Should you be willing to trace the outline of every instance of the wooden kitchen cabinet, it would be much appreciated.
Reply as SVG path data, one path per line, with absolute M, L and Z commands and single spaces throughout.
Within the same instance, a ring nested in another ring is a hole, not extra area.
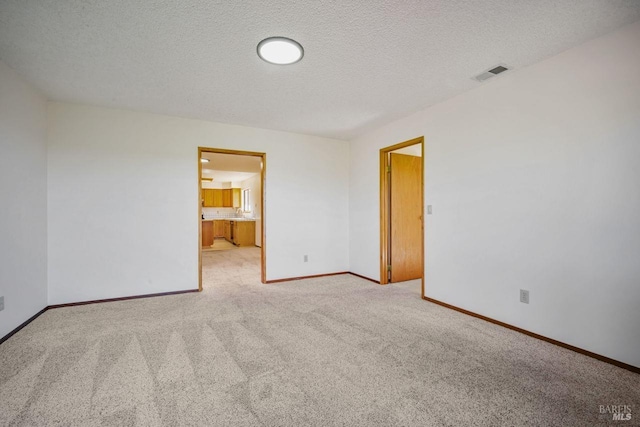
M 213 221 L 209 220 L 202 220 L 202 247 L 209 247 L 213 244 L 214 240 L 213 231 Z
M 224 222 L 226 221 L 222 220 L 214 220 L 213 223 L 214 223 L 213 228 L 214 228 L 213 235 L 214 233 L 214 238 L 221 238 L 225 237 Z
M 241 207 L 241 189 L 239 188 L 233 188 L 232 191 L 232 207 L 237 208 Z
M 223 207 L 223 190 L 219 189 L 214 189 L 213 192 L 213 207 Z
M 227 241 L 232 242 L 231 237 L 231 232 L 230 221 L 228 220 L 224 220 L 223 223 L 224 223 L 223 228 L 224 237 Z
M 237 208 L 241 206 L 241 188 L 234 188 L 232 189 L 202 189 L 201 198 L 203 207 L 230 207 Z
M 238 246 L 255 246 L 255 221 L 234 221 L 233 238 L 233 243 Z
M 202 194 L 201 196 L 203 204 L 201 205 L 204 207 L 224 207 L 223 202 L 223 191 L 225 190 L 219 189 L 202 189 Z
M 233 207 L 232 189 L 223 189 L 222 192 L 222 206 L 225 207 Z
M 222 199 L 221 205 L 217 205 L 215 206 L 228 207 L 239 208 L 241 205 L 241 188 L 233 188 L 231 189 L 225 189 L 221 190 L 221 201 Z
M 202 198 L 202 206 L 205 207 L 214 207 L 214 194 L 212 189 L 202 189 L 201 200 Z

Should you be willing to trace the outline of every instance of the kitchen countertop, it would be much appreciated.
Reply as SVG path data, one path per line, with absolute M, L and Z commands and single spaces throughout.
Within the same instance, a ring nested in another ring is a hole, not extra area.
M 230 221 L 245 222 L 256 221 L 256 219 L 252 218 L 214 218 L 210 219 L 204 219 L 201 221 Z

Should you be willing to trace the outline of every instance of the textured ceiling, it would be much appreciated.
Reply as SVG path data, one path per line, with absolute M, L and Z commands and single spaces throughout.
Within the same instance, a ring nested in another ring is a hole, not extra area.
M 501 62 L 517 69 L 640 19 L 640 0 L 470 0 L 334 1 L 266 0 L 262 1 L 168 0 L 4 0 L 0 2 L 0 58 L 44 92 L 50 99 L 122 108 L 339 138 L 349 139 L 365 131 L 481 85 L 470 78 Z M 290 66 L 274 66 L 261 61 L 256 54 L 256 44 L 267 36 L 287 36 L 300 42 L 306 51 L 303 61 Z
M 203 152 L 200 158 L 209 159 L 209 163 L 203 163 L 202 166 L 203 170 L 229 171 L 253 173 L 259 173 L 261 170 L 262 157 L 247 155 L 240 155 L 204 152 Z
M 203 169 L 202 177 L 208 178 L 212 178 L 213 182 L 220 183 L 239 183 L 251 178 L 257 174 L 255 173 L 224 171 Z
M 202 164 L 202 176 L 212 178 L 216 182 L 240 182 L 248 179 L 260 172 L 262 167 L 262 158 L 257 156 L 228 154 L 203 152 L 200 157 L 210 161 Z

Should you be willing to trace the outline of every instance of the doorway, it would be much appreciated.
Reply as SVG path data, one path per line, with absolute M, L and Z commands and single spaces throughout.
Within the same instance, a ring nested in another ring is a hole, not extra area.
M 419 137 L 380 150 L 380 261 L 380 285 L 417 279 L 421 279 L 422 296 L 424 293 L 424 137 Z
M 260 279 L 262 283 L 266 283 L 266 247 L 265 206 L 266 153 L 202 147 L 198 147 L 198 221 L 199 225 L 198 244 L 199 291 L 203 291 L 203 225 L 205 217 L 204 211 L 213 209 L 204 207 L 222 206 L 221 210 L 225 212 L 230 210 L 244 214 L 249 212 L 248 206 L 256 206 L 255 210 L 251 214 L 256 217 L 255 224 L 255 239 L 253 244 L 260 247 Z M 228 188 L 220 189 L 220 192 L 207 188 L 203 189 L 203 182 L 213 181 L 213 178 L 203 171 L 214 172 L 204 165 L 208 165 L 208 157 L 234 157 L 240 163 L 259 163 L 259 189 L 255 195 L 243 188 L 235 188 L 229 183 L 225 183 Z M 221 230 L 221 233 L 226 234 L 226 239 L 238 244 L 238 240 L 233 238 L 232 230 Z M 209 224 L 205 224 L 208 228 L 204 230 L 205 238 L 209 238 L 209 228 L 214 228 Z M 226 227 L 235 221 L 225 221 L 221 226 Z M 212 230 L 211 243 L 215 241 L 216 232 Z M 249 205 L 249 199 L 260 203 Z M 241 233 L 247 227 L 239 228 Z M 244 241 L 246 233 L 242 233 Z M 230 244 L 224 240 L 224 244 Z

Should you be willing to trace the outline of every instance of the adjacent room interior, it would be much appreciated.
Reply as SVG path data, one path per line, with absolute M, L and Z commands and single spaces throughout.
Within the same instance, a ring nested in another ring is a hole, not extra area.
M 530 2 L 449 0 L 393 2 L 202 2 L 64 0 L 52 2 L 7 0 L 0 7 L 0 425 L 364 425 L 632 425 L 640 415 L 640 195 L 640 2 L 627 0 Z
M 263 184 L 266 159 L 266 154 L 233 154 L 228 150 L 199 148 L 200 203 L 199 216 L 201 222 L 199 259 L 200 278 L 199 290 L 203 290 L 217 282 L 225 282 L 224 270 L 233 269 L 247 275 L 249 279 L 254 278 L 264 282 L 264 260 L 266 256 L 266 247 L 263 243 L 263 218 L 265 209 L 264 205 Z
M 424 161 L 423 145 L 424 137 L 415 139 L 380 149 L 380 241 L 381 261 L 380 284 L 393 283 L 419 289 L 424 296 L 424 201 L 424 171 Z

